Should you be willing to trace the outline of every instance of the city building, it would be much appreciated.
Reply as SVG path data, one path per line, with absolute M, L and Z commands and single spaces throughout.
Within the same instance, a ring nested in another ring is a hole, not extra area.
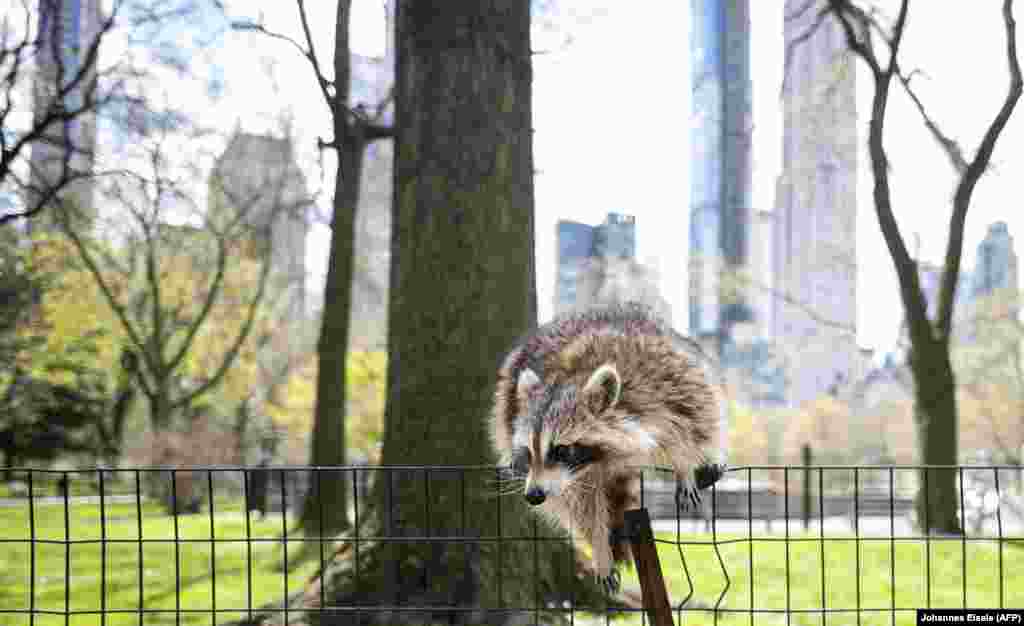
M 724 355 L 735 324 L 751 322 L 754 317 L 746 286 L 736 287 L 738 278 L 747 271 L 750 256 L 751 194 L 752 85 L 750 75 L 750 21 L 749 0 L 691 0 L 692 27 L 691 40 L 693 97 L 692 106 L 694 120 L 691 132 L 691 175 L 689 306 L 691 335 L 714 348 L 715 354 Z
M 610 212 L 602 224 L 594 226 L 561 219 L 556 226 L 557 256 L 556 282 L 554 307 L 556 315 L 570 311 L 619 302 L 636 301 L 649 305 L 671 323 L 671 309 L 658 290 L 657 277 L 653 269 L 636 262 L 636 222 L 634 216 Z
M 784 44 L 788 47 L 801 38 L 788 57 L 783 92 L 783 150 L 771 242 L 772 284 L 771 313 L 771 341 L 789 360 L 786 397 L 789 405 L 798 405 L 851 381 L 862 368 L 856 341 L 856 194 L 857 148 L 855 72 L 840 24 L 829 16 L 823 19 L 810 37 L 806 35 L 820 13 L 804 0 L 785 0 Z
M 992 294 L 998 290 L 1018 290 L 1018 260 L 1014 248 L 1013 238 L 1010 234 L 1006 222 L 998 221 L 989 226 L 986 236 L 977 248 L 977 258 L 970 285 L 971 295 L 975 297 Z
M 84 80 L 79 79 L 87 55 L 96 44 L 103 18 L 99 0 L 39 0 L 39 39 L 33 88 L 34 123 L 56 108 L 71 111 L 80 110 L 84 103 L 85 94 L 94 88 L 96 77 L 94 70 L 87 72 Z M 29 188 L 25 202 L 31 206 L 67 174 L 89 173 L 93 169 L 96 141 L 96 114 L 89 111 L 45 128 L 46 141 L 33 141 L 30 158 Z M 87 223 L 95 219 L 92 183 L 87 177 L 64 187 L 61 197 L 69 203 Z M 52 214 L 29 220 L 28 229 L 53 227 Z M 72 89 L 66 89 L 74 81 L 78 81 Z
M 635 259 L 635 216 L 609 213 L 604 223 L 597 226 L 592 226 L 573 221 L 561 220 L 556 225 L 557 256 L 556 261 L 556 283 L 554 308 L 556 315 L 572 309 L 577 305 L 579 284 L 589 259 L 597 257 L 607 257 L 612 256 L 625 259 Z
M 1012 321 L 1017 319 L 1020 311 L 1017 260 L 1012 237 L 1005 222 L 998 221 L 989 225 L 986 235 L 978 245 L 975 264 L 972 272 L 961 265 L 954 303 L 952 324 L 954 339 L 961 345 L 974 344 L 979 338 L 979 326 L 991 329 L 999 319 Z M 943 269 L 941 265 L 918 260 L 918 271 L 921 290 L 925 298 L 929 318 L 935 320 Z M 904 347 L 909 346 L 908 330 L 905 319 L 901 324 L 900 342 Z
M 295 160 L 291 140 L 236 131 L 225 150 L 216 160 L 210 182 L 212 211 L 227 211 L 232 217 L 241 214 L 244 221 L 254 229 L 267 231 L 271 240 L 271 281 L 290 292 L 282 296 L 288 305 L 287 319 L 298 320 L 306 317 L 305 278 L 306 238 L 308 231 L 307 212 L 312 203 L 305 179 Z

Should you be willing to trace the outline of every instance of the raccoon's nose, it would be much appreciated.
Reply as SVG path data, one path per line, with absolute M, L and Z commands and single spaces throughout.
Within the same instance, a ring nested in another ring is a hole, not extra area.
M 535 506 L 544 502 L 545 498 L 544 492 L 539 487 L 533 486 L 525 493 L 525 498 L 528 503 Z

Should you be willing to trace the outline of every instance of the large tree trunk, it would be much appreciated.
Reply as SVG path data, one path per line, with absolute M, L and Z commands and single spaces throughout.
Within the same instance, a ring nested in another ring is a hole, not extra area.
M 575 551 L 567 542 L 523 540 L 535 534 L 555 538 L 559 534 L 536 521 L 519 496 L 499 498 L 486 424 L 499 360 L 517 337 L 536 323 L 533 263 L 533 184 L 529 2 L 401 0 L 397 16 L 396 145 L 389 328 L 388 389 L 382 465 L 477 466 L 467 470 L 381 468 L 375 472 L 371 494 L 359 500 L 358 545 L 343 541 L 324 575 L 290 604 L 296 607 L 327 606 L 437 606 L 427 612 L 367 610 L 360 619 L 391 624 L 430 622 L 504 623 L 519 616 L 508 607 L 541 607 L 573 597 L 577 606 L 604 606 L 593 577 L 582 572 Z M 320 624 L 353 623 L 350 612 L 308 613 L 307 619 Z M 450 541 L 417 541 L 421 537 L 459 537 Z M 541 622 L 550 623 L 556 616 L 542 611 Z M 452 604 L 472 611 L 444 611 Z
M 531 124 L 531 79 L 528 2 L 439 2 L 408 0 L 399 3 L 395 170 L 387 402 L 382 464 L 493 465 L 485 424 L 499 356 L 531 325 L 533 176 Z M 530 545 L 510 542 L 499 551 L 494 541 L 458 545 L 417 543 L 384 545 L 380 573 L 390 593 L 388 604 L 454 604 L 488 607 L 534 605 L 536 590 L 531 582 L 551 577 L 533 570 Z M 494 472 L 466 472 L 465 500 L 461 499 L 459 474 L 413 471 L 379 476 L 374 497 L 385 535 L 530 536 L 531 526 L 519 499 L 487 498 Z M 499 576 L 504 597 L 497 597 Z
M 920 338 L 912 344 L 910 364 L 915 379 L 915 414 L 921 463 L 929 465 L 955 465 L 958 461 L 958 418 L 954 376 L 946 341 L 934 338 Z M 921 483 L 915 505 L 920 527 L 927 532 L 960 534 L 958 490 L 959 474 L 956 469 L 922 469 L 920 473 Z

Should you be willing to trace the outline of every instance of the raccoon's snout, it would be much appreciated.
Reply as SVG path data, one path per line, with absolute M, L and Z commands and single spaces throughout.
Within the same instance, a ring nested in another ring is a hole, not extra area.
M 534 506 L 538 505 L 544 502 L 546 498 L 545 493 L 539 487 L 533 486 L 525 493 L 525 498 L 528 503 Z

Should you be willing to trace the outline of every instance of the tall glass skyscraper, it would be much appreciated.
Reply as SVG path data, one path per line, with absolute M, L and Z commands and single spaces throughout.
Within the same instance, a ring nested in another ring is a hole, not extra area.
M 712 343 L 719 353 L 728 341 L 734 324 L 751 320 L 753 316 L 745 289 L 723 289 L 727 276 L 745 271 L 750 256 L 752 91 L 750 76 L 750 29 L 749 0 L 691 0 L 692 24 L 691 43 L 694 123 L 691 132 L 691 172 L 689 301 L 691 335 Z

